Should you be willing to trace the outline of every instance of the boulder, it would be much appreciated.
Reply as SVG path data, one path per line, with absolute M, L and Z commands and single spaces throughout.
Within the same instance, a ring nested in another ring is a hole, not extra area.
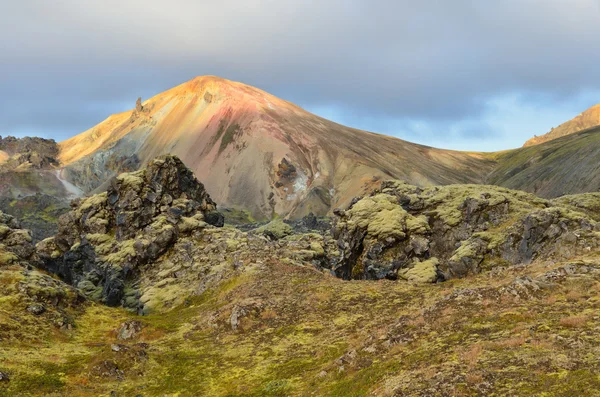
M 117 335 L 117 339 L 122 340 L 128 340 L 135 339 L 142 330 L 142 323 L 138 321 L 133 320 L 129 320 L 122 324 L 119 330 Z
M 12 264 L 30 264 L 34 265 L 38 263 L 38 256 L 37 256 L 31 233 L 29 230 L 21 229 L 18 221 L 13 217 L 0 211 L 0 267 Z

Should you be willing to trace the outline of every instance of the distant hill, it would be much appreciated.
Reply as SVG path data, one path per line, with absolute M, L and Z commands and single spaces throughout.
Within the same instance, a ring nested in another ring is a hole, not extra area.
M 55 234 L 57 230 L 56 223 L 57 218 L 69 209 L 69 201 L 82 193 L 61 178 L 58 158 L 59 150 L 57 143 L 53 140 L 34 137 L 17 138 L 9 136 L 0 138 L 0 211 L 17 217 L 21 220 L 24 227 L 32 230 L 34 240 L 40 240 Z

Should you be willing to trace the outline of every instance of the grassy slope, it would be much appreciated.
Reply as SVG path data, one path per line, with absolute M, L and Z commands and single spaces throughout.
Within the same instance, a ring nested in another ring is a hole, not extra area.
M 593 128 L 582 132 L 553 140 L 539 145 L 531 146 L 511 151 L 497 153 L 492 155 L 498 163 L 495 169 L 487 178 L 487 183 L 528 191 L 547 198 L 557 197 L 566 194 L 573 194 L 600 190 L 600 128 Z
M 0 384 L 0 395 L 95 396 L 117 391 L 117 396 L 303 396 L 480 395 L 493 389 L 497 395 L 589 395 L 600 388 L 597 371 L 600 367 L 597 321 L 600 304 L 600 276 L 566 277 L 553 288 L 524 294 L 525 290 L 496 294 L 516 279 L 548 271 L 560 265 L 538 265 L 496 272 L 492 279 L 488 274 L 434 285 L 416 286 L 401 282 L 346 282 L 316 273 L 308 268 L 286 265 L 275 260 L 256 272 L 223 282 L 220 287 L 188 300 L 186 304 L 164 314 L 137 318 L 146 324 L 138 340 L 126 342 L 116 340 L 116 331 L 124 320 L 135 317 L 124 311 L 91 304 L 76 316 L 74 329 L 39 332 L 40 320 L 29 314 L 21 314 L 20 329 L 13 330 L 10 338 L 1 330 L 0 371 L 11 373 L 12 381 Z M 258 307 L 242 318 L 238 330 L 233 330 L 228 319 L 235 305 Z M 0 317 L 16 313 L 5 297 L 0 300 Z M 591 266 L 600 266 L 598 254 L 587 259 Z M 111 345 L 120 344 L 120 352 L 113 351 Z M 30 336 L 25 340 L 17 338 L 19 333 Z

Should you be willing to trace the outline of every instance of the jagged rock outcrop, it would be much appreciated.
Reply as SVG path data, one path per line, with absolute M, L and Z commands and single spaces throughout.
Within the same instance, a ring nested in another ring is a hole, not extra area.
M 1 170 L 12 169 L 24 165 L 37 169 L 43 169 L 52 167 L 58 165 L 58 157 L 59 153 L 58 144 L 52 139 L 46 139 L 35 137 L 30 137 L 18 138 L 10 136 L 3 138 L 0 135 L 0 153 L 4 154 L 4 160 L 0 160 Z
M 142 101 L 141 97 L 137 97 L 139 98 L 136 101 L 136 106 L 135 108 L 137 112 L 142 112 L 143 110 Z
M 332 265 L 336 276 L 346 279 L 404 279 L 429 282 L 472 274 L 497 265 L 527 263 L 537 258 L 567 258 L 579 252 L 600 247 L 600 226 L 586 209 L 558 201 L 547 201 L 526 193 L 491 186 L 457 185 L 422 189 L 397 181 L 388 181 L 369 196 L 355 201 L 347 210 L 336 210 L 337 217 L 334 229 L 341 255 L 339 262 Z M 588 201 L 600 201 L 600 197 L 587 197 Z
M 21 229 L 19 223 L 14 217 L 0 212 L 0 267 L 13 264 L 20 264 L 37 263 L 37 257 L 35 247 L 32 243 L 32 238 L 30 230 Z
M 47 270 L 57 274 L 68 283 L 76 286 L 88 296 L 112 306 L 123 305 L 132 309 L 138 309 L 139 303 L 138 283 L 140 267 L 155 261 L 173 247 L 182 236 L 198 233 L 210 225 L 219 227 L 223 225 L 223 217 L 216 209 L 216 205 L 193 174 L 177 157 L 168 155 L 152 160 L 145 169 L 131 173 L 121 174 L 113 180 L 107 192 L 72 202 L 72 211 L 59 218 L 59 230 L 57 236 L 38 243 L 38 250 Z

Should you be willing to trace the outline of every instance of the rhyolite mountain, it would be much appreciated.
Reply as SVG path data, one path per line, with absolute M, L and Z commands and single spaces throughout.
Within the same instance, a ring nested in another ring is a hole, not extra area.
M 495 163 L 481 154 L 441 150 L 343 126 L 319 117 L 256 88 L 215 77 L 199 77 L 138 104 L 134 110 L 111 116 L 100 124 L 79 135 L 60 143 L 59 159 L 64 166 L 64 176 L 87 193 L 103 188 L 103 182 L 120 172 L 135 170 L 156 156 L 168 153 L 176 155 L 199 176 L 213 198 L 222 206 L 248 209 L 255 218 L 270 218 L 274 213 L 299 217 L 311 212 L 324 215 L 333 208 L 347 204 L 353 197 L 362 194 L 375 179 L 402 179 L 417 185 L 442 185 L 456 183 L 481 183 Z
M 543 135 L 534 137 L 525 142 L 524 147 L 530 146 L 546 142 L 565 136 L 569 135 L 592 128 L 600 126 L 600 103 L 588 109 L 572 119 L 562 124 Z
M 246 210 L 254 219 L 268 219 L 276 215 L 299 218 L 311 212 L 320 215 L 331 214 L 333 208 L 346 206 L 354 197 L 363 195 L 380 179 L 399 179 L 421 187 L 462 183 L 487 183 L 531 192 L 546 198 L 599 190 L 600 136 L 597 129 L 567 135 L 559 139 L 524 148 L 494 153 L 457 152 L 418 145 L 395 138 L 346 127 L 319 117 L 256 88 L 216 77 L 204 75 L 143 101 L 139 100 L 133 110 L 111 116 L 86 132 L 60 143 L 58 159 L 63 166 L 60 176 L 88 194 L 105 190 L 111 178 L 120 173 L 136 170 L 158 155 L 170 153 L 176 155 L 200 177 L 212 197 L 223 207 Z M 594 111 L 590 110 L 566 129 L 570 131 L 590 125 Z

